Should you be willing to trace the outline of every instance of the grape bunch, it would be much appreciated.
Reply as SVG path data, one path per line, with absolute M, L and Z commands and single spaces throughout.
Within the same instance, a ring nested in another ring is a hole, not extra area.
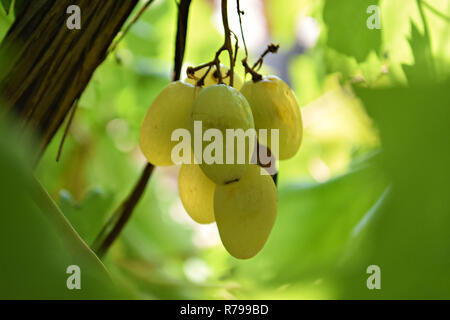
M 216 129 L 223 133 L 222 155 L 227 153 L 227 137 L 225 133 L 227 129 L 255 129 L 259 140 L 259 129 L 278 129 L 279 135 L 278 147 L 279 160 L 289 159 L 296 154 L 301 144 L 303 127 L 299 106 L 295 95 L 288 85 L 276 76 L 263 77 L 257 81 L 251 80 L 244 83 L 235 73 L 233 86 L 229 86 L 229 69 L 221 64 L 220 73 L 226 75 L 223 80 L 217 76 L 218 72 L 216 67 L 196 71 L 186 80 L 173 82 L 161 91 L 146 113 L 140 132 L 140 145 L 143 153 L 149 162 L 158 166 L 167 166 L 176 164 L 172 161 L 172 151 L 177 142 L 171 140 L 173 131 L 180 128 L 187 129 L 194 138 L 194 121 L 202 121 L 203 130 Z M 247 152 L 244 162 L 210 163 L 197 159 L 197 155 L 192 152 L 191 163 L 182 163 L 178 177 L 178 187 L 181 200 L 190 217 L 199 224 L 207 224 L 216 222 L 223 245 L 232 256 L 241 259 L 247 259 L 256 255 L 264 246 L 274 225 L 277 216 L 278 196 L 276 184 L 270 175 L 261 175 L 261 167 L 250 160 L 252 152 Z M 262 145 L 261 141 L 250 141 L 245 150 L 256 150 Z M 275 146 L 268 133 L 265 147 L 270 150 Z M 202 150 L 208 147 L 208 141 L 202 141 Z

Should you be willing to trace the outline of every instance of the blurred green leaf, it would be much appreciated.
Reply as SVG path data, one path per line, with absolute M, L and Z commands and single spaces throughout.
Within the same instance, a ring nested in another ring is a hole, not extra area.
M 378 5 L 379 1 L 369 0 L 338 0 L 326 0 L 323 13 L 323 17 L 328 30 L 328 38 L 327 42 L 328 46 L 344 54 L 355 57 L 358 62 L 364 61 L 372 50 L 378 54 L 381 46 L 381 31 L 378 29 L 369 29 L 367 26 L 367 21 L 370 15 L 366 12 L 369 6 Z
M 421 47 L 420 38 L 425 36 L 424 31 L 424 22 L 419 10 L 418 1 L 414 0 L 405 0 L 401 1 L 381 1 L 382 15 L 382 26 L 383 50 L 387 53 L 389 60 L 389 74 L 399 83 L 404 84 L 406 79 L 404 72 L 404 64 L 411 65 L 417 60 L 413 55 L 414 53 L 411 49 L 411 41 L 414 37 L 415 46 L 418 50 Z M 433 7 L 433 11 L 426 1 L 421 1 L 424 15 L 429 33 L 431 48 L 430 52 L 434 61 L 434 68 L 433 70 L 440 81 L 444 80 L 450 72 L 450 48 L 447 41 L 450 30 L 450 25 L 447 20 L 442 18 L 443 14 L 450 15 L 450 8 L 447 0 L 435 0 L 431 3 Z M 429 59 L 429 53 L 424 51 L 426 59 Z M 424 76 L 428 76 L 431 70 L 427 70 Z M 421 78 L 417 75 L 414 75 L 415 78 Z M 436 12 L 440 13 L 438 16 Z
M 82 241 L 49 197 L 37 183 L 34 179 L 25 153 L 10 139 L 6 142 L 4 138 L 15 136 L 14 131 L 2 121 L 0 140 L 0 248 L 0 298 L 5 299 L 87 299 L 116 298 L 121 297 L 108 275 L 102 264 Z M 69 290 L 65 284 L 70 275 L 65 272 L 70 265 L 78 265 L 81 270 L 81 290 Z
M 7 13 L 3 7 L 4 6 L 0 6 L 0 43 L 1 43 L 8 30 L 11 25 L 13 21 L 13 19 L 10 14 L 9 16 Z
M 98 188 L 97 189 L 91 190 L 79 204 L 75 203 L 70 193 L 66 190 L 60 190 L 60 205 L 63 212 L 86 243 L 91 244 L 100 231 L 111 209 L 114 198 L 111 193 L 106 193 Z
M 301 55 L 294 59 L 291 65 L 291 73 L 294 84 L 294 88 L 300 98 L 299 102 L 301 106 L 304 106 L 321 96 L 323 88 L 324 75 L 323 64 L 321 53 L 319 50 L 315 50 L 316 52 Z M 301 69 L 301 73 L 297 71 Z
M 373 84 L 374 83 L 379 79 L 382 74 L 382 62 L 374 52 L 371 52 L 368 57 L 366 61 L 360 65 L 361 69 L 362 76 L 364 77 L 365 82 L 369 85 Z
M 363 101 L 369 113 L 378 125 L 384 148 L 383 159 L 384 172 L 392 182 L 392 190 L 382 206 L 377 209 L 354 244 L 345 264 L 340 266 L 341 277 L 338 282 L 341 293 L 340 297 L 350 298 L 417 299 L 450 299 L 450 279 L 447 274 L 450 269 L 450 234 L 447 229 L 450 224 L 450 204 L 448 194 L 450 187 L 450 172 L 447 167 L 450 162 L 450 125 L 450 111 L 448 107 L 450 81 L 407 88 L 373 89 L 356 88 L 356 91 Z M 365 271 L 370 264 L 380 265 L 382 290 L 368 290 L 365 283 L 368 276 Z
M 340 73 L 342 77 L 342 82 L 346 82 L 353 78 L 356 74 L 359 66 L 355 58 L 351 56 L 348 56 L 333 49 L 334 48 L 329 48 L 326 50 L 325 59 L 328 73 Z
M 6 12 L 6 14 L 9 14 L 9 8 L 10 10 L 12 0 L 1 0 L 0 3 L 1 3 L 3 7 Z
M 411 21 L 411 35 L 409 41 L 411 49 L 414 59 L 414 65 L 403 65 L 403 69 L 410 84 L 424 83 L 436 81 L 433 59 L 432 54 L 430 48 L 431 41 L 425 34 L 421 34 L 416 25 Z

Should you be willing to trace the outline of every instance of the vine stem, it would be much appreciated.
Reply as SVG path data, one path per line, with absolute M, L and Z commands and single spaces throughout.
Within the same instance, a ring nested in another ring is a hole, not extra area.
M 240 8 L 240 0 L 236 0 L 236 3 L 239 20 L 241 36 L 243 41 L 245 53 L 245 59 L 249 58 L 248 57 L 248 51 L 245 39 L 244 31 L 243 29 L 242 16 L 244 13 Z
M 108 54 L 112 53 L 116 49 L 118 45 L 123 39 L 132 27 L 144 13 L 148 8 L 155 0 L 148 0 L 131 21 L 125 28 L 123 32 L 120 33 L 116 41 L 113 42 L 108 50 Z M 73 121 L 74 116 L 78 107 L 78 101 L 75 101 L 71 108 L 70 113 L 69 119 L 66 126 L 64 133 L 57 152 L 56 162 L 59 162 L 62 152 L 64 144 Z
M 263 63 L 265 56 L 269 53 L 277 53 L 280 46 L 281 45 L 270 44 L 260 57 L 255 63 L 252 67 L 252 69 L 257 70 L 259 70 L 261 67 Z
M 78 107 L 78 100 L 76 100 L 72 106 L 67 124 L 63 134 L 63 136 L 59 145 L 56 160 L 56 162 L 59 162 L 63 149 L 65 140 L 66 140 L 68 134 L 75 115 L 76 111 Z
M 108 51 L 108 54 L 113 52 L 117 47 L 118 45 L 123 39 L 132 27 L 144 13 L 148 8 L 154 1 L 155 0 L 148 0 L 131 21 L 125 28 L 123 32 L 119 35 L 118 39 L 112 44 Z
M 102 229 L 94 242 L 92 246 L 98 257 L 102 258 L 117 238 L 130 218 L 133 212 L 144 192 L 153 172 L 154 168 L 152 164 L 148 163 L 145 167 L 138 181 L 129 195 L 114 213 Z M 191 0 L 181 0 L 178 5 L 177 33 L 176 37 L 175 46 L 174 71 L 171 80 L 175 81 L 180 79 L 182 65 L 184 57 L 187 32 L 188 18 Z
M 107 222 L 94 242 L 92 246 L 98 257 L 102 258 L 121 232 L 132 214 L 136 206 L 143 194 L 153 171 L 154 167 L 152 164 L 148 163 L 145 167 L 137 183 L 130 194 L 127 198 Z
M 230 86 L 232 87 L 234 83 L 234 65 L 235 61 L 233 53 L 233 49 L 231 41 L 231 31 L 229 27 L 228 16 L 228 11 L 227 0 L 222 0 L 221 11 L 222 9 L 222 18 L 224 30 L 224 43 L 223 48 L 227 51 L 229 55 L 230 65 L 230 70 L 229 74 L 230 80 Z M 220 66 L 219 69 L 217 70 L 220 70 Z

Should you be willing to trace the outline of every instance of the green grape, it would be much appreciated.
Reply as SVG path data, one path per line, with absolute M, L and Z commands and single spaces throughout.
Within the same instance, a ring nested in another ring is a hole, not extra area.
M 219 80 L 217 76 L 215 75 L 217 68 L 213 66 L 204 80 L 204 88 L 211 85 L 218 84 Z M 238 90 L 240 90 L 243 84 L 242 78 L 234 71 L 233 87 Z M 221 73 L 224 78 L 223 82 L 228 85 L 230 84 L 230 78 L 226 76 L 229 70 L 229 68 L 221 64 L 220 67 Z M 194 73 L 195 78 L 199 79 L 204 76 L 208 69 L 209 68 L 204 68 L 199 70 Z M 196 85 L 197 80 L 188 78 L 185 81 L 191 84 Z
M 254 129 L 254 123 L 251 110 L 245 98 L 234 88 L 222 84 L 220 85 L 212 85 L 201 90 L 193 104 L 189 127 L 192 137 L 198 138 L 194 125 L 194 121 L 200 121 L 203 134 L 207 134 L 209 129 L 216 129 L 221 136 L 219 137 L 211 137 L 211 142 L 203 137 L 200 148 L 193 147 L 195 154 L 195 158 L 200 164 L 201 168 L 207 177 L 217 184 L 224 184 L 241 178 L 245 173 L 251 160 L 256 137 L 248 137 L 240 141 L 234 137 L 227 138 L 226 129 L 242 129 L 244 133 L 249 129 Z M 244 152 L 237 152 L 242 148 L 246 147 Z M 227 164 L 227 151 L 234 155 L 229 154 Z M 238 158 L 239 153 L 244 157 Z M 228 146 L 233 145 L 233 150 Z M 217 148 L 213 147 L 215 144 Z
M 256 165 L 251 165 L 246 173 L 239 181 L 220 186 L 216 186 L 214 197 L 214 211 L 217 224 L 222 242 L 229 253 L 233 256 L 240 259 L 247 259 L 253 257 L 262 249 L 268 238 L 276 219 L 277 214 L 278 198 L 276 187 L 270 175 L 261 175 L 262 168 Z
M 255 127 L 259 133 L 259 129 L 279 129 L 279 159 L 284 160 L 293 157 L 297 152 L 301 144 L 303 133 L 303 128 L 302 119 L 298 103 L 294 93 L 285 82 L 275 76 L 269 76 L 258 82 L 249 81 L 245 83 L 240 92 L 244 95 L 251 106 L 255 122 Z M 267 133 L 267 146 L 273 151 L 273 142 L 271 140 L 270 130 Z M 259 139 L 262 144 L 264 143 Z
M 163 89 L 153 102 L 146 114 L 140 130 L 140 146 L 143 153 L 149 162 L 158 166 L 169 166 L 174 164 L 171 158 L 171 154 L 173 147 L 179 142 L 175 141 L 171 141 L 171 135 L 175 129 L 186 128 L 186 122 L 189 117 L 194 99 L 199 89 L 197 89 L 192 85 L 182 81 L 177 81 L 171 83 Z
M 208 224 L 215 221 L 214 214 L 213 200 L 214 198 L 215 185 L 211 180 L 206 177 L 198 165 L 194 164 L 182 164 L 178 177 L 178 187 L 180 198 L 184 207 L 192 219 L 198 223 L 203 224 Z

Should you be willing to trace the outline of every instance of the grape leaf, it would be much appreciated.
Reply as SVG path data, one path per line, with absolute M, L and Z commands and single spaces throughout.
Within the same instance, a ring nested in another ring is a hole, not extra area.
M 101 262 L 79 237 L 56 206 L 49 196 L 35 180 L 28 162 L 30 158 L 21 146 L 5 138 L 17 135 L 11 128 L 0 120 L 0 213 L 0 299 L 109 299 L 122 297 Z M 81 271 L 81 280 L 82 290 L 69 290 L 66 284 L 68 279 L 67 268 L 72 265 L 78 265 Z
M 450 172 L 447 167 L 450 162 L 450 129 L 449 125 L 450 111 L 448 107 L 450 81 L 442 83 L 431 83 L 403 88 L 378 89 L 356 88 L 356 93 L 362 100 L 369 114 L 378 126 L 383 146 L 383 171 L 392 183 L 392 189 L 384 204 L 378 208 L 355 239 L 352 252 L 338 270 L 343 275 L 335 285 L 342 290 L 338 298 L 357 299 L 381 298 L 386 299 L 448 299 L 450 295 L 450 279 L 447 274 L 450 267 L 450 234 L 447 229 L 450 224 L 450 205 L 448 194 L 450 187 Z M 366 268 L 373 264 L 381 266 L 382 290 L 368 290 L 366 284 L 367 277 Z M 410 289 L 414 283 L 414 290 Z
M 340 52 L 353 57 L 359 62 L 365 61 L 368 55 L 372 50 L 379 54 L 381 43 L 381 31 L 378 29 L 369 29 L 367 26 L 367 21 L 371 15 L 367 13 L 367 8 L 373 5 L 378 5 L 378 1 L 368 0 L 342 0 L 338 1 L 334 0 L 327 0 L 324 7 L 323 16 L 325 22 L 328 28 L 328 38 L 327 42 L 328 46 Z
M 89 191 L 81 203 L 78 204 L 74 202 L 70 193 L 65 190 L 60 191 L 60 198 L 59 200 L 60 206 L 63 212 L 86 243 L 91 244 L 101 229 L 106 220 L 106 217 L 111 207 L 114 198 L 111 193 L 106 193 L 97 188 Z
M 403 64 L 402 67 L 407 78 L 410 84 L 425 83 L 435 80 L 435 72 L 432 53 L 430 49 L 430 44 L 431 42 L 425 34 L 420 33 L 416 25 L 411 21 L 411 35 L 409 39 L 409 42 L 414 59 L 414 65 L 407 65 Z
M 9 15 L 9 8 L 10 10 L 12 0 L 0 0 L 0 2 L 5 10 L 7 15 L 8 13 Z

